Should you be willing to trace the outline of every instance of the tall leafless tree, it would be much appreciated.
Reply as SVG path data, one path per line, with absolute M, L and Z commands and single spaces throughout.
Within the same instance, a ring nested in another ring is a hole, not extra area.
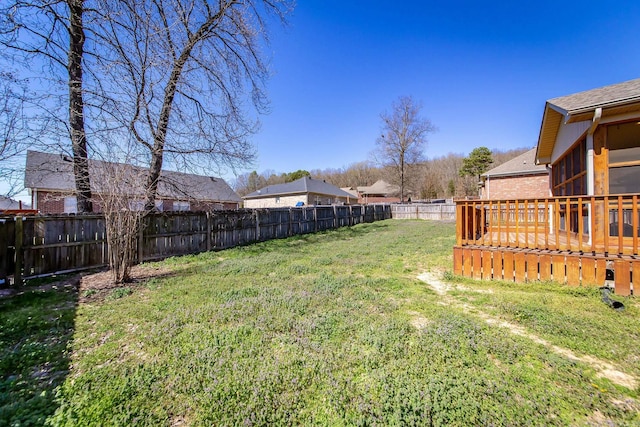
M 401 201 L 404 201 L 405 189 L 408 178 L 409 168 L 424 160 L 424 149 L 427 142 L 427 136 L 436 129 L 430 120 L 420 116 L 422 106 L 410 97 L 404 96 L 393 103 L 391 112 L 385 112 L 381 114 L 382 126 L 382 133 L 376 142 L 377 148 L 374 154 L 379 163 L 390 168 L 394 183 L 400 186 L 401 194 Z
M 12 72 L 0 71 L 0 178 L 5 186 L 2 192 L 4 196 L 11 197 L 21 188 L 18 184 L 17 169 L 14 164 L 18 156 L 22 154 L 27 146 L 28 126 L 23 113 L 28 96 L 27 89 L 27 83 L 17 78 Z
M 146 181 L 145 210 L 153 210 L 161 168 L 166 160 L 183 167 L 203 165 L 234 168 L 248 163 L 254 159 L 254 150 L 248 138 L 257 130 L 257 120 L 249 114 L 246 100 L 256 113 L 267 112 L 267 102 L 264 90 L 268 69 L 261 50 L 262 43 L 267 39 L 267 24 L 275 20 L 283 21 L 292 4 L 290 0 L 221 0 L 214 2 L 203 0 L 123 0 L 116 2 L 103 0 L 100 9 L 105 15 L 99 43 L 104 47 L 101 60 L 103 71 L 114 96 L 112 110 L 114 120 L 127 127 L 133 136 L 140 152 L 148 159 L 149 171 Z
M 85 127 L 85 106 L 83 96 L 83 69 L 85 38 L 84 20 L 85 0 L 39 0 L 17 1 L 13 0 L 0 6 L 0 43 L 5 57 L 10 56 L 12 60 L 22 61 L 26 73 L 38 64 L 50 74 L 41 80 L 58 83 L 65 81 L 68 89 L 66 97 L 68 115 L 66 120 L 56 117 L 61 121 L 71 142 L 77 197 L 78 212 L 92 212 L 90 181 L 87 158 L 87 139 Z M 52 102 L 44 102 L 41 111 L 52 112 Z M 46 92 L 51 88 L 42 86 L 42 90 Z M 51 120 L 45 120 L 46 126 L 50 126 Z M 49 135 L 50 140 L 55 140 L 54 135 Z

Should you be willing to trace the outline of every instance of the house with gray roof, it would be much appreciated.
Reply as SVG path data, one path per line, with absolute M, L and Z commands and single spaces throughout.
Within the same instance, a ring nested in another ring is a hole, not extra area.
M 33 208 L 48 214 L 76 212 L 76 201 L 72 159 L 67 155 L 28 151 L 25 172 L 25 186 L 31 194 Z M 237 209 L 242 200 L 222 178 L 205 176 L 171 171 L 162 171 L 159 182 L 156 203 L 157 209 L 161 211 L 189 210 L 194 211 L 230 209 Z M 126 188 L 132 209 L 142 209 L 144 200 L 143 183 L 146 178 L 147 169 L 130 165 L 89 159 L 89 169 L 94 208 L 95 212 L 101 212 L 102 194 L 106 194 L 116 188 Z
M 21 202 L 11 199 L 11 198 L 0 195 L 0 212 L 10 210 L 20 210 L 24 208 Z
M 549 170 L 546 165 L 538 164 L 535 162 L 536 148 L 534 148 L 510 160 L 495 167 L 481 175 L 481 198 L 499 200 L 522 198 L 545 198 L 551 196 L 549 181 Z
M 370 186 L 359 186 L 357 189 L 359 196 L 359 202 L 363 204 L 386 203 L 396 203 L 400 202 L 400 187 L 389 183 L 383 180 L 379 180 Z
M 543 115 L 536 154 L 536 162 L 552 166 L 551 188 L 554 196 L 589 195 L 606 195 L 640 193 L 640 89 L 640 79 L 628 81 L 551 99 L 546 102 Z
M 323 180 L 318 180 L 307 176 L 289 183 L 270 185 L 249 194 L 243 197 L 245 208 L 259 208 L 290 207 L 310 205 L 338 205 L 351 204 L 357 202 L 357 197 Z

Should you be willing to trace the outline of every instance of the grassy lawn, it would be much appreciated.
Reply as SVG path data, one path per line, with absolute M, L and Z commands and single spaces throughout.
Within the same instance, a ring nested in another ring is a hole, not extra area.
M 475 282 L 450 275 L 455 225 L 435 221 L 386 221 L 217 252 L 171 259 L 155 265 L 171 274 L 113 292 L 107 297 L 77 304 L 78 295 L 56 291 L 29 294 L 0 301 L 0 396 L 0 425 L 41 425 L 46 418 L 52 425 L 514 425 L 640 425 L 640 335 L 640 305 L 636 299 L 622 299 L 627 309 L 618 313 L 601 302 L 598 289 L 571 288 L 543 283 L 518 285 L 498 282 Z M 444 295 L 416 277 L 426 271 L 445 280 L 448 291 Z M 603 363 L 636 383 L 626 385 L 602 370 Z M 506 324 L 525 332 L 515 334 Z

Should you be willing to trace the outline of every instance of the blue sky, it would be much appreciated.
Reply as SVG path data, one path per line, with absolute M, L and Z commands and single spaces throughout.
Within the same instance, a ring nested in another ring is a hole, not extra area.
M 285 172 L 342 167 L 368 159 L 380 130 L 380 113 L 391 108 L 392 101 L 407 94 L 423 104 L 423 116 L 430 119 L 439 130 L 430 136 L 424 155 L 431 158 L 452 153 L 467 154 L 477 146 L 506 149 L 536 146 L 544 101 L 551 98 L 640 77 L 640 1 L 511 1 L 505 2 L 443 1 L 300 0 L 285 29 L 275 29 L 270 46 L 271 63 L 274 74 L 268 85 L 272 113 L 261 117 L 262 129 L 254 138 L 258 152 L 258 162 L 247 170 Z
M 344 167 L 369 158 L 380 130 L 380 116 L 398 97 L 408 95 L 423 104 L 423 116 L 430 119 L 439 130 L 430 136 L 424 155 L 431 158 L 453 153 L 466 155 L 476 146 L 505 149 L 535 147 L 545 100 L 552 98 L 640 77 L 640 1 L 503 1 L 459 1 L 299 0 L 286 28 L 272 27 L 271 43 L 268 49 L 273 76 L 267 85 L 272 113 L 260 117 L 262 128 L 253 138 L 259 155 L 256 163 L 237 172 L 262 171 L 286 172 Z M 222 176 L 231 183 L 235 177 L 230 173 Z M 20 198 L 28 202 L 29 197 L 24 193 Z

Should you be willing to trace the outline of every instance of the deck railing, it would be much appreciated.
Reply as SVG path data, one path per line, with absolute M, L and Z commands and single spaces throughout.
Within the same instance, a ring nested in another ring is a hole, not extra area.
M 639 255 L 640 222 L 638 202 L 638 195 L 615 195 L 613 196 L 580 196 L 509 200 L 482 200 L 460 201 L 456 202 L 457 230 L 457 246 L 475 245 L 480 246 L 566 251 L 599 254 Z

